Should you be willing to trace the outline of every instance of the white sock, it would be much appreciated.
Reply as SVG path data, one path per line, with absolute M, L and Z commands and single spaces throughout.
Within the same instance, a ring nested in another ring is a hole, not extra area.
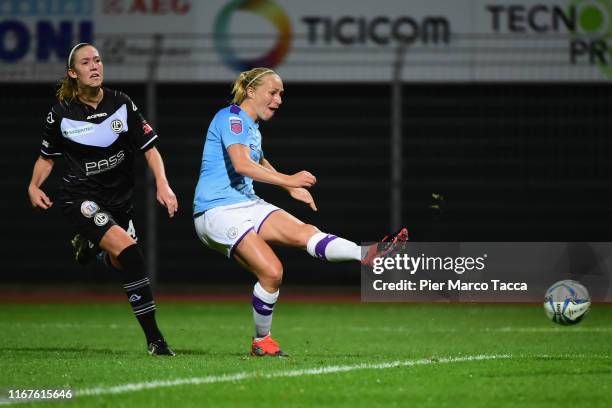
M 253 317 L 255 325 L 255 336 L 257 340 L 268 335 L 270 332 L 272 321 L 273 309 L 279 295 L 279 291 L 272 293 L 267 292 L 258 282 L 254 286 L 252 302 L 253 308 Z
M 312 256 L 324 260 L 334 262 L 355 260 L 360 262 L 362 257 L 361 251 L 361 247 L 351 241 L 332 235 L 320 232 L 313 235 L 309 240 L 307 244 L 307 252 Z

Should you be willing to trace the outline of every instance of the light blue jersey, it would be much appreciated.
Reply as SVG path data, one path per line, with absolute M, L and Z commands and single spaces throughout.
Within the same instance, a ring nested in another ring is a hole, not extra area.
M 217 112 L 208 129 L 205 142 L 198 184 L 195 191 L 194 204 L 194 214 L 199 214 L 215 207 L 259 199 L 253 190 L 253 179 L 241 175 L 236 172 L 226 149 L 231 145 L 238 143 L 249 147 L 251 159 L 258 164 L 263 157 L 261 146 L 261 135 L 256 122 L 236 105 L 232 105 Z

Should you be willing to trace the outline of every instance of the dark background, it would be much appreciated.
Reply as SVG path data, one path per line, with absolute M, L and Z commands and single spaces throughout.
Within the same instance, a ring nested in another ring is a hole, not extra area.
M 415 241 L 612 241 L 609 198 L 611 168 L 610 115 L 612 86 L 608 84 L 410 84 L 403 87 L 403 220 Z M 285 89 L 284 103 L 271 122 L 261 124 L 265 155 L 278 170 L 289 173 L 305 169 L 317 175 L 318 183 L 312 190 L 320 212 L 315 213 L 276 187 L 256 183 L 257 194 L 322 230 L 356 241 L 373 241 L 383 236 L 389 228 L 391 86 L 384 84 L 287 83 Z M 2 84 L 0 102 L 3 152 L 2 169 L 2 282 L 7 283 L 49 283 L 114 282 L 118 278 L 98 266 L 81 267 L 73 262 L 69 241 L 73 234 L 56 206 L 45 212 L 31 210 L 26 190 L 40 146 L 41 127 L 55 95 L 53 84 Z M 252 282 L 252 278 L 234 263 L 203 246 L 196 236 L 191 216 L 192 195 L 197 181 L 205 131 L 215 112 L 228 104 L 230 85 L 200 84 L 165 84 L 158 87 L 157 121 L 153 124 L 160 136 L 158 147 L 164 157 L 168 178 L 179 200 L 180 212 L 171 221 L 158 206 L 159 283 L 214 285 Z M 359 285 L 359 265 L 322 263 L 297 249 L 278 249 L 285 266 L 285 284 Z M 144 160 L 137 162 L 136 228 L 142 244 L 148 239 L 144 221 Z M 129 94 L 146 115 L 144 85 L 106 83 L 108 87 L 120 89 Z M 43 189 L 54 199 L 63 167 L 60 159 Z M 429 209 L 434 192 L 445 197 L 442 213 Z

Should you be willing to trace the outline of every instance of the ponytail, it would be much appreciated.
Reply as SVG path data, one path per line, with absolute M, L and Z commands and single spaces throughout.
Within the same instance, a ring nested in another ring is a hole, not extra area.
M 76 80 L 67 75 L 58 82 L 58 88 L 56 92 L 57 99 L 61 102 L 67 99 L 71 99 L 76 97 L 78 90 Z
M 247 89 L 250 87 L 257 89 L 261 85 L 263 77 L 268 74 L 276 74 L 273 70 L 263 67 L 257 67 L 259 68 L 254 68 L 248 71 L 241 72 L 233 84 L 232 91 L 233 98 L 231 104 L 239 105 L 247 98 Z

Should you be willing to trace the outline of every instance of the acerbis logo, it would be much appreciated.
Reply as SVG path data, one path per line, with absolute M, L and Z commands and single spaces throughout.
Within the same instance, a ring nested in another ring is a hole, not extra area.
M 292 34 L 290 21 L 287 15 L 283 9 L 271 0 L 233 0 L 221 10 L 216 19 L 213 28 L 215 47 L 224 63 L 239 72 L 251 69 L 255 67 L 268 67 L 272 68 L 278 65 L 285 57 L 290 47 Z M 270 22 L 276 29 L 278 33 L 277 41 L 271 50 L 261 57 L 252 59 L 240 59 L 232 47 L 230 43 L 229 29 L 231 17 L 237 11 L 247 11 L 260 15 Z
M 88 120 L 101 117 L 106 117 L 107 115 L 107 113 L 103 112 L 99 113 L 98 113 L 91 115 L 87 116 L 86 119 Z

